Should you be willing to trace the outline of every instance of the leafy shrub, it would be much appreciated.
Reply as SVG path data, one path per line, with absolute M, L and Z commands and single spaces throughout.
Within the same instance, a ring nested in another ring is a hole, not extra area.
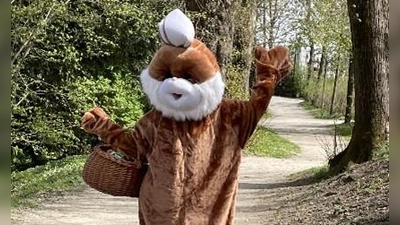
M 11 138 L 12 170 L 22 170 L 32 166 L 43 164 L 50 160 L 63 158 L 69 155 L 80 154 L 88 149 L 97 140 L 81 131 L 78 120 L 84 111 L 95 105 L 102 105 L 114 119 L 124 125 L 131 125 L 146 108 L 146 102 L 139 92 L 138 77 L 139 73 L 148 63 L 159 45 L 157 23 L 180 1 L 130 1 L 126 0 L 88 1 L 42 1 L 35 0 L 31 1 L 13 1 L 11 5 L 11 113 Z
M 133 126 L 137 119 L 139 119 L 143 114 L 144 105 L 143 104 L 144 95 L 137 80 L 129 79 L 130 74 L 124 76 L 121 74 L 116 74 L 114 77 L 114 81 L 104 77 L 100 77 L 97 79 L 89 79 L 85 77 L 76 79 L 73 83 L 68 86 L 70 100 L 76 104 L 75 111 L 75 116 L 78 121 L 82 113 L 95 106 L 100 106 L 108 113 L 115 122 L 125 126 Z

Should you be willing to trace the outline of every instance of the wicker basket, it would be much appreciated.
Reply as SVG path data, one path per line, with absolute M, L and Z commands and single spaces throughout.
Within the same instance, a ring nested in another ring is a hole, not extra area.
M 139 191 L 144 176 L 147 171 L 147 164 L 141 164 L 139 160 L 134 161 L 129 161 L 121 159 L 117 159 L 110 155 L 107 151 L 112 149 L 112 147 L 108 145 L 100 145 L 95 147 L 93 152 L 89 156 L 83 168 L 83 180 L 91 187 L 99 191 L 110 195 L 117 196 L 139 197 Z

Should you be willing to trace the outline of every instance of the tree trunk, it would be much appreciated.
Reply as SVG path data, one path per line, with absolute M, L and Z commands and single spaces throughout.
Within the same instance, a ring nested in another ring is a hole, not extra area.
M 315 43 L 311 42 L 310 47 L 309 59 L 308 63 L 307 74 L 307 83 L 308 85 L 312 76 L 313 66 L 314 50 L 314 44 Z
M 340 55 L 338 55 L 337 59 L 337 63 L 335 72 L 334 77 L 334 84 L 332 92 L 330 107 L 329 113 L 331 114 L 329 115 L 333 115 L 334 105 L 335 98 L 336 94 L 337 84 L 339 75 L 340 61 Z
M 320 108 L 323 109 L 324 109 L 325 103 L 325 96 L 326 82 L 327 70 L 328 62 L 329 61 L 325 60 L 326 61 L 324 66 L 323 79 L 323 84 L 321 96 L 322 96 L 321 98 L 322 100 Z
M 269 23 L 270 21 L 268 28 L 268 47 L 271 48 L 273 47 L 273 43 L 275 39 L 274 35 L 275 19 L 276 19 L 273 15 L 273 11 L 277 8 L 273 9 L 272 2 L 271 0 L 268 1 L 269 19 Z
M 324 68 L 325 60 L 325 51 L 326 51 L 324 46 L 323 45 L 321 57 L 319 65 L 318 75 L 317 76 L 316 89 L 318 90 L 320 87 L 320 83 Z M 319 98 L 317 97 L 318 93 L 316 92 L 314 92 L 311 104 L 315 106 L 317 105 L 317 104 L 316 100 Z
M 233 49 L 239 54 L 235 54 L 231 64 L 238 70 L 238 72 L 242 77 L 242 83 L 244 89 L 242 98 L 247 98 L 250 93 L 250 78 L 251 66 L 253 59 L 254 38 L 255 28 L 256 2 L 252 1 L 242 0 L 241 5 L 236 12 L 235 18 L 242 18 L 234 20 L 235 32 L 233 44 Z
M 194 0 L 186 0 L 186 7 L 188 11 L 193 11 L 203 16 L 192 19 L 196 27 L 196 36 L 207 44 L 210 50 L 215 53 L 222 74 L 227 86 L 225 94 L 226 97 L 245 98 L 249 95 L 250 76 L 250 72 L 253 55 L 254 34 L 255 24 L 256 2 L 247 0 L 233 1 Z M 238 54 L 232 54 L 233 51 Z
M 263 43 L 263 47 L 266 48 L 267 48 L 267 39 L 266 41 L 267 35 L 267 19 L 266 12 L 267 14 L 266 5 L 266 1 L 263 1 L 262 6 L 263 7 L 262 10 L 262 19 L 263 17 L 262 23 L 263 39 L 262 37 Z
M 385 126 L 388 118 L 389 108 L 388 78 L 389 68 L 388 35 L 389 37 L 389 4 L 388 0 L 347 0 L 350 19 L 351 34 L 354 62 L 355 109 L 355 124 L 350 142 L 346 149 L 329 161 L 330 169 L 333 174 L 341 172 L 347 168 L 349 162 L 361 163 L 372 159 L 373 152 L 385 142 Z
M 227 66 L 230 64 L 230 56 L 233 48 L 234 20 L 233 16 L 234 14 L 236 3 L 232 3 L 229 1 L 198 0 L 197 0 L 186 0 L 186 10 L 203 14 L 201 17 L 193 19 L 196 26 L 196 36 L 200 38 L 215 54 L 221 69 L 221 73 L 225 78 Z
M 325 60 L 326 49 L 324 45 L 322 48 L 322 52 L 320 61 L 318 73 L 317 78 L 317 83 L 321 82 L 320 81 L 320 79 L 323 73 L 325 63 L 326 59 Z
M 314 49 L 314 42 L 312 36 L 312 31 L 310 28 L 312 11 L 312 7 L 311 0 L 306 0 L 306 7 L 307 5 L 306 11 L 307 9 L 306 16 L 306 22 L 308 27 L 307 34 L 308 40 L 310 44 L 310 50 L 308 63 L 307 72 L 307 78 L 306 83 L 307 87 L 310 83 L 310 80 L 312 76 L 313 67 Z
M 352 118 L 351 112 L 352 114 L 353 97 L 354 79 L 354 68 L 353 59 L 350 55 L 349 60 L 348 76 L 347 89 L 347 94 L 346 103 L 345 116 L 344 123 L 350 123 Z

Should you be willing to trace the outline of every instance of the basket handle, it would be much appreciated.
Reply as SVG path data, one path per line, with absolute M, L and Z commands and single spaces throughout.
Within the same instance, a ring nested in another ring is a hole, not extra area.
M 94 149 L 98 149 L 103 151 L 107 151 L 108 150 L 113 149 L 111 145 L 107 144 L 100 144 L 96 146 L 95 145 Z

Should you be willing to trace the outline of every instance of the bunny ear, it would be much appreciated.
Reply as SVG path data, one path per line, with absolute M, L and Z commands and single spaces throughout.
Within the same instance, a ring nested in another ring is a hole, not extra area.
M 289 73 L 292 67 L 292 64 L 290 63 L 289 54 L 290 54 L 288 49 L 286 47 L 282 46 L 278 46 L 273 48 L 268 51 L 268 54 L 271 60 L 273 65 L 277 68 L 278 68 L 281 75 L 284 76 L 288 73 Z
M 175 9 L 168 14 L 158 25 L 160 35 L 163 41 L 167 44 L 172 45 L 178 47 L 183 47 L 188 48 L 193 41 L 195 34 L 194 27 L 192 22 L 180 9 Z
M 256 46 L 254 50 L 254 54 L 256 59 L 262 61 L 268 60 L 263 58 L 268 57 L 268 53 L 267 49 L 263 48 L 265 47 L 260 46 Z
M 282 46 L 276 46 L 268 51 L 268 56 L 270 62 L 269 63 L 273 65 L 277 68 L 281 68 L 285 63 L 286 65 L 289 59 L 289 51 L 286 47 Z
M 264 76 L 274 74 L 276 77 L 276 81 L 279 82 L 279 80 L 290 72 L 292 66 L 289 59 L 289 51 L 286 47 L 280 46 L 275 47 L 268 50 L 258 45 L 255 50 L 256 64 L 256 71 L 259 76 Z

